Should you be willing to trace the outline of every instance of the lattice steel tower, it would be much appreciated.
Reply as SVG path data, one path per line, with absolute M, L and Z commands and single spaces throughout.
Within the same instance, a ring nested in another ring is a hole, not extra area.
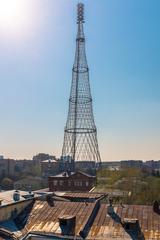
M 78 31 L 76 41 L 76 50 L 75 59 L 72 71 L 72 83 L 69 101 L 69 108 L 67 121 L 64 133 L 64 140 L 62 152 L 62 158 L 64 161 L 68 159 L 75 161 L 95 161 L 96 165 L 99 166 L 101 162 L 100 156 L 97 139 L 97 131 L 94 120 L 92 106 L 92 99 L 90 90 L 89 75 L 89 69 L 87 63 L 85 49 L 85 38 L 83 30 L 84 16 L 84 6 L 81 2 L 77 6 L 77 19 Z

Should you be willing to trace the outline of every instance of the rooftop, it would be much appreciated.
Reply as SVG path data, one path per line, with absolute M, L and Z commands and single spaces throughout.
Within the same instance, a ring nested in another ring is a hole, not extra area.
M 45 233 L 50 234 L 61 235 L 61 230 L 59 226 L 59 220 L 58 218 L 63 215 L 76 215 L 76 224 L 75 235 L 79 235 L 80 230 L 84 228 L 87 221 L 90 215 L 94 208 L 95 204 L 96 203 L 90 203 L 78 202 L 80 203 L 74 202 L 66 202 L 54 201 L 54 206 L 50 205 L 47 201 L 38 201 L 37 199 L 33 205 L 30 211 L 26 211 L 22 212 L 15 221 L 14 221 L 17 228 L 15 232 L 15 226 L 13 229 L 13 223 L 10 221 L 5 222 L 0 224 L 0 227 L 7 228 L 12 232 L 13 231 L 15 236 L 20 238 L 18 239 L 20 239 L 28 233 L 30 232 L 35 233 Z
M 43 160 L 42 163 L 58 163 L 58 161 L 53 159 L 49 159 L 47 160 Z
M 78 173 L 84 175 L 88 177 L 92 177 L 95 178 L 95 176 L 88 174 L 84 172 L 78 171 L 74 172 L 63 172 L 59 174 L 52 176 L 50 176 L 50 178 L 54 177 L 52 178 L 57 177 L 63 178 L 66 177 L 67 178 L 74 175 Z
M 1 206 L 6 205 L 12 203 L 14 203 L 15 202 L 13 198 L 13 193 L 14 195 L 15 190 L 12 190 L 8 191 L 4 191 L 0 192 L 0 200 L 2 201 Z M 29 196 L 29 192 L 23 191 L 18 191 L 20 195 L 20 201 L 24 200 L 28 197 L 26 196 Z
M 106 194 L 98 193 L 94 193 L 78 192 L 65 192 L 63 195 L 63 197 L 70 199 L 84 199 L 82 198 L 87 199 L 97 199 L 102 197 Z M 57 194 L 58 196 L 58 193 Z
M 133 223 L 133 219 L 138 219 L 141 231 L 141 233 L 145 240 L 156 240 L 160 239 L 160 215 L 154 212 L 152 206 L 132 205 L 125 205 L 123 206 L 119 205 L 115 206 L 113 214 L 107 215 L 107 204 L 102 203 L 98 200 L 94 202 L 84 202 L 52 201 L 44 201 L 36 200 L 15 219 L 0 223 L 0 229 L 3 228 L 8 229 L 17 239 L 21 239 L 28 234 L 38 234 L 47 236 L 51 239 L 55 239 L 50 236 L 54 236 L 65 238 L 64 236 L 62 237 L 62 230 L 59 224 L 59 219 L 63 216 L 67 216 L 70 218 L 76 215 L 76 220 L 74 236 L 70 236 L 68 239 L 78 239 L 82 239 L 82 236 L 85 236 L 85 239 L 89 239 L 100 240 L 106 239 L 110 240 L 112 239 L 119 240 L 121 239 L 126 240 L 133 239 L 137 240 L 135 231 L 129 231 L 125 229 L 122 223 L 125 219 L 132 219 L 131 223 Z
M 114 210 L 115 210 L 115 214 L 111 217 L 110 215 L 106 215 L 107 209 L 107 208 L 106 204 L 101 204 L 101 206 L 97 215 L 93 223 L 88 235 L 88 239 L 92 239 L 94 235 L 95 236 L 97 237 L 93 239 L 109 239 L 108 240 L 114 239 L 119 240 L 121 239 L 126 240 L 133 239 L 137 240 L 134 235 L 134 232 L 127 232 L 122 226 L 121 221 L 123 221 L 125 217 L 126 218 L 132 219 L 134 218 L 139 220 L 141 230 L 144 236 L 144 240 L 159 240 L 160 238 L 160 215 L 154 212 L 152 206 L 134 205 L 126 205 L 122 207 L 120 206 L 116 206 Z

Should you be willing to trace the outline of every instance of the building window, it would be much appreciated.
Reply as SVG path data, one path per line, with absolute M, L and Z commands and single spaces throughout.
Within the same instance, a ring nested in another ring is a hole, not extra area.
M 74 186 L 82 186 L 82 181 L 75 181 L 74 184 Z
M 54 186 L 57 186 L 57 180 L 54 180 L 53 182 Z
M 86 186 L 89 186 L 89 182 L 87 180 L 86 182 Z
M 71 186 L 71 181 L 68 181 L 68 186 Z
M 64 185 L 63 184 L 63 180 L 60 180 L 59 183 L 60 186 Z

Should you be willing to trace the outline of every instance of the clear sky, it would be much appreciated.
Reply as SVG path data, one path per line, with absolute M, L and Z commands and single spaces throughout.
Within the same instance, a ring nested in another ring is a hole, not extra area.
M 98 139 L 102 160 L 143 159 L 160 159 L 160 30 L 160 0 L 84 0 L 85 8 L 85 28 L 87 57 L 90 70 L 90 79 L 94 108 L 94 114 L 98 132 Z M 76 17 L 76 0 L 0 0 L 0 153 L 7 157 L 20 159 L 25 158 L 30 158 L 37 153 L 44 152 L 60 156 L 63 140 L 63 133 L 68 111 L 68 101 L 71 83 L 71 72 L 75 53 Z

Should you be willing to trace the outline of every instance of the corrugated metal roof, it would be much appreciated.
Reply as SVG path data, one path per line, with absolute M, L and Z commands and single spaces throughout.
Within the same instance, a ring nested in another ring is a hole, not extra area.
M 76 224 L 75 235 L 79 236 L 79 232 L 83 229 L 89 217 L 95 206 L 95 203 L 70 202 L 54 202 L 54 207 L 50 207 L 47 202 L 36 201 L 30 214 L 27 223 L 25 227 L 28 231 L 43 232 L 53 233 L 57 235 L 61 233 L 59 226 L 58 217 L 64 214 L 71 215 L 76 215 Z M 134 205 L 128 206 L 128 205 L 123 207 L 119 206 L 115 207 L 115 212 L 122 221 L 125 218 L 135 218 L 139 219 L 140 226 L 146 240 L 156 240 L 160 239 L 160 215 L 154 213 L 151 206 L 142 206 Z M 97 214 L 89 231 L 87 239 L 121 239 L 125 240 L 132 239 L 119 222 L 107 214 L 107 204 L 101 204 L 100 208 Z
M 64 202 L 54 201 L 54 205 L 50 206 L 47 201 L 36 201 L 34 204 L 30 213 L 25 213 L 28 215 L 27 218 L 27 222 L 24 226 L 24 227 L 21 231 L 22 235 L 25 235 L 28 232 L 40 232 L 53 233 L 58 235 L 62 233 L 59 226 L 59 222 L 58 218 L 63 215 L 76 215 L 76 222 L 75 235 L 79 235 L 80 230 L 84 227 L 93 209 L 94 209 L 95 203 L 73 202 Z M 19 224 L 22 224 L 22 217 L 20 215 L 18 220 L 17 218 L 17 222 L 19 222 Z M 24 218 L 26 219 L 26 215 Z M 21 220 L 20 222 L 19 220 L 20 218 Z M 27 232 L 26 231 L 27 228 Z
M 133 239 L 125 230 L 122 226 L 117 220 L 118 218 L 123 221 L 124 218 L 137 218 L 139 221 L 142 233 L 143 233 L 144 237 L 145 240 L 160 240 L 160 217 L 157 213 L 153 212 L 152 206 L 132 205 L 128 205 L 124 206 L 124 208 L 120 206 L 118 206 L 114 208 L 116 215 L 117 219 L 115 220 L 110 216 L 107 213 L 107 208 L 106 204 L 101 204 L 101 206 L 97 215 L 90 230 L 88 235 L 88 239 L 100 239 L 121 239 L 126 240 Z
M 8 228 L 14 232 L 19 239 L 29 233 L 52 235 L 62 236 L 61 230 L 59 224 L 59 217 L 63 215 L 76 216 L 75 235 L 78 238 L 80 238 L 80 231 L 85 230 L 87 237 L 84 239 L 97 239 L 102 240 L 106 239 L 109 240 L 113 239 L 117 240 L 124 239 L 122 240 L 136 239 L 128 232 L 124 229 L 121 223 L 124 218 L 135 218 L 139 220 L 140 227 L 143 234 L 145 240 L 160 240 L 160 215 L 154 212 L 152 206 L 128 205 L 121 206 L 119 205 L 114 207 L 114 216 L 107 214 L 107 204 L 101 204 L 97 207 L 98 200 L 95 202 L 66 202 L 54 201 L 53 204 L 50 204 L 46 201 L 42 201 L 36 200 L 31 207 L 27 209 L 19 215 L 15 222 L 17 226 L 17 230 Z M 11 227 L 11 224 L 7 226 Z M 98 209 L 95 211 L 93 210 Z
M 79 198 L 85 198 L 92 199 L 96 199 L 100 198 L 106 194 L 97 193 L 93 193 L 79 192 L 66 192 L 63 196 L 63 197 L 70 198 L 76 198 L 74 199 Z

